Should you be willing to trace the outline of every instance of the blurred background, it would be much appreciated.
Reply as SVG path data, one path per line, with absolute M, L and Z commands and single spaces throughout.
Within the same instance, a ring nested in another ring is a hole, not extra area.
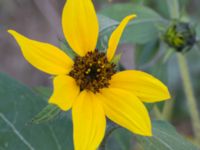
M 65 0 L 0 0 L 0 72 L 5 72 L 14 78 L 31 87 L 40 86 L 47 86 L 52 85 L 48 75 L 37 70 L 27 63 L 21 54 L 20 49 L 13 38 L 7 33 L 7 29 L 13 29 L 25 35 L 30 38 L 41 41 L 51 43 L 59 47 L 59 39 L 63 38 L 62 28 L 60 23 L 61 19 L 62 10 Z M 169 86 L 174 99 L 176 99 L 175 110 L 172 120 L 173 123 L 181 133 L 191 136 L 192 134 L 190 121 L 185 101 L 185 96 L 182 88 L 181 79 L 179 75 L 179 71 L 175 57 L 172 57 L 168 63 L 166 68 L 161 68 L 168 70 L 165 73 L 169 75 L 165 81 Z M 111 5 L 117 3 L 133 2 L 147 5 L 167 19 L 170 17 L 165 3 L 160 0 L 94 0 L 95 5 L 98 12 L 101 11 Z M 123 48 L 122 64 L 128 69 L 143 68 L 144 64 L 139 63 L 143 57 L 139 50 L 143 45 L 141 44 L 133 46 L 132 44 L 123 44 L 118 48 L 120 52 Z M 188 53 L 187 57 L 189 62 L 191 74 L 197 98 L 200 96 L 200 63 L 199 59 L 200 55 L 200 50 L 197 48 Z M 193 20 L 193 26 L 198 26 L 200 21 L 200 0 L 180 0 L 181 4 L 181 12 L 187 21 Z M 163 78 L 159 75 L 154 73 L 156 69 L 159 73 L 159 68 L 155 67 L 159 65 L 155 63 L 153 74 L 161 79 Z M 153 54 L 145 53 L 145 56 Z M 138 56 L 137 59 L 131 56 Z M 148 65 L 148 61 L 146 61 L 146 65 Z M 190 19 L 187 18 L 191 15 Z
M 65 0 L 8 0 L 0 0 L 0 62 L 0 71 L 6 72 L 16 79 L 21 81 L 26 84 L 31 86 L 42 85 L 47 85 L 49 82 L 47 77 L 42 73 L 28 64 L 23 58 L 19 48 L 15 41 L 12 37 L 7 34 L 7 29 L 14 29 L 19 32 L 33 39 L 45 42 L 48 42 L 58 46 L 58 38 L 63 38 L 62 28 L 60 22 L 61 22 L 60 17 L 61 19 L 62 10 Z M 149 6 L 161 13 L 164 17 L 168 17 L 168 11 L 166 7 L 165 3 L 158 0 L 132 0 L 133 2 L 138 3 L 144 3 Z M 187 6 L 187 9 L 194 17 L 198 15 L 200 10 L 199 11 L 198 7 L 200 3 L 198 0 L 181 0 L 183 6 Z M 102 9 L 113 3 L 121 3 L 130 2 L 130 0 L 94 0 L 96 7 L 97 11 Z M 124 62 L 127 67 L 134 68 L 134 63 L 131 57 L 128 62 Z M 129 46 L 126 51 L 132 52 L 132 47 L 129 51 Z M 131 55 L 125 55 L 130 56 Z

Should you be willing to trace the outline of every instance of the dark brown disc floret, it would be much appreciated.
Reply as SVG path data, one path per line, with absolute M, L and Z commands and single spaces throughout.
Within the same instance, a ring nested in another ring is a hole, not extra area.
M 109 80 L 111 79 L 112 75 L 116 73 L 115 66 L 115 64 L 108 61 L 105 53 L 101 52 L 98 52 L 98 50 L 93 51 L 95 52 L 89 52 L 83 57 L 77 56 L 75 59 L 73 69 L 69 74 L 69 75 L 75 79 L 78 86 L 80 86 L 80 89 L 83 90 L 88 90 L 94 92 L 92 93 L 96 93 L 100 91 L 100 89 L 104 88 L 109 87 Z

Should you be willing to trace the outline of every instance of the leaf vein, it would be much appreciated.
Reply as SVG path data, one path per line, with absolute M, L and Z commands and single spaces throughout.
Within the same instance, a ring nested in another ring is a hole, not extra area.
M 32 146 L 20 133 L 10 121 L 6 118 L 4 114 L 0 113 L 0 117 L 12 130 L 24 144 L 31 150 L 35 150 Z

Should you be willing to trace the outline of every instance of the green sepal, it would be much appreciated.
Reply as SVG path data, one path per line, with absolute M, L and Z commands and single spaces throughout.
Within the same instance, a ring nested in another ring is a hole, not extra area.
M 56 118 L 61 111 L 57 106 L 50 104 L 49 104 L 45 107 L 35 116 L 33 118 L 30 122 L 30 123 L 39 124 L 47 122 L 52 120 Z
M 121 59 L 122 53 L 121 53 L 119 54 L 118 54 L 114 57 L 113 58 L 111 61 L 111 63 L 118 64 Z

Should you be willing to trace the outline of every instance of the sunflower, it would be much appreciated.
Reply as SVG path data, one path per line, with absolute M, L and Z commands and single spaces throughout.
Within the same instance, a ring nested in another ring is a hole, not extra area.
M 35 67 L 44 72 L 54 76 L 53 80 L 54 90 L 52 95 L 49 100 L 49 103 L 54 104 L 64 111 L 72 109 L 73 128 L 74 146 L 76 150 L 96 150 L 104 137 L 106 126 L 106 117 L 123 127 L 136 134 L 147 136 L 152 136 L 152 131 L 150 117 L 143 103 L 145 102 L 150 103 L 165 100 L 171 98 L 167 88 L 162 82 L 150 75 L 141 71 L 129 70 L 117 72 L 115 64 L 112 61 L 123 31 L 130 20 L 134 19 L 137 15 L 133 14 L 125 17 L 111 35 L 108 44 L 107 53 L 100 52 L 96 47 L 99 32 L 98 19 L 93 5 L 91 0 L 67 0 L 63 10 L 62 23 L 63 31 L 67 41 L 72 49 L 77 54 L 74 60 L 73 60 L 58 48 L 50 44 L 36 41 L 28 38 L 13 30 L 8 30 L 9 33 L 15 38 L 19 45 L 26 60 Z

